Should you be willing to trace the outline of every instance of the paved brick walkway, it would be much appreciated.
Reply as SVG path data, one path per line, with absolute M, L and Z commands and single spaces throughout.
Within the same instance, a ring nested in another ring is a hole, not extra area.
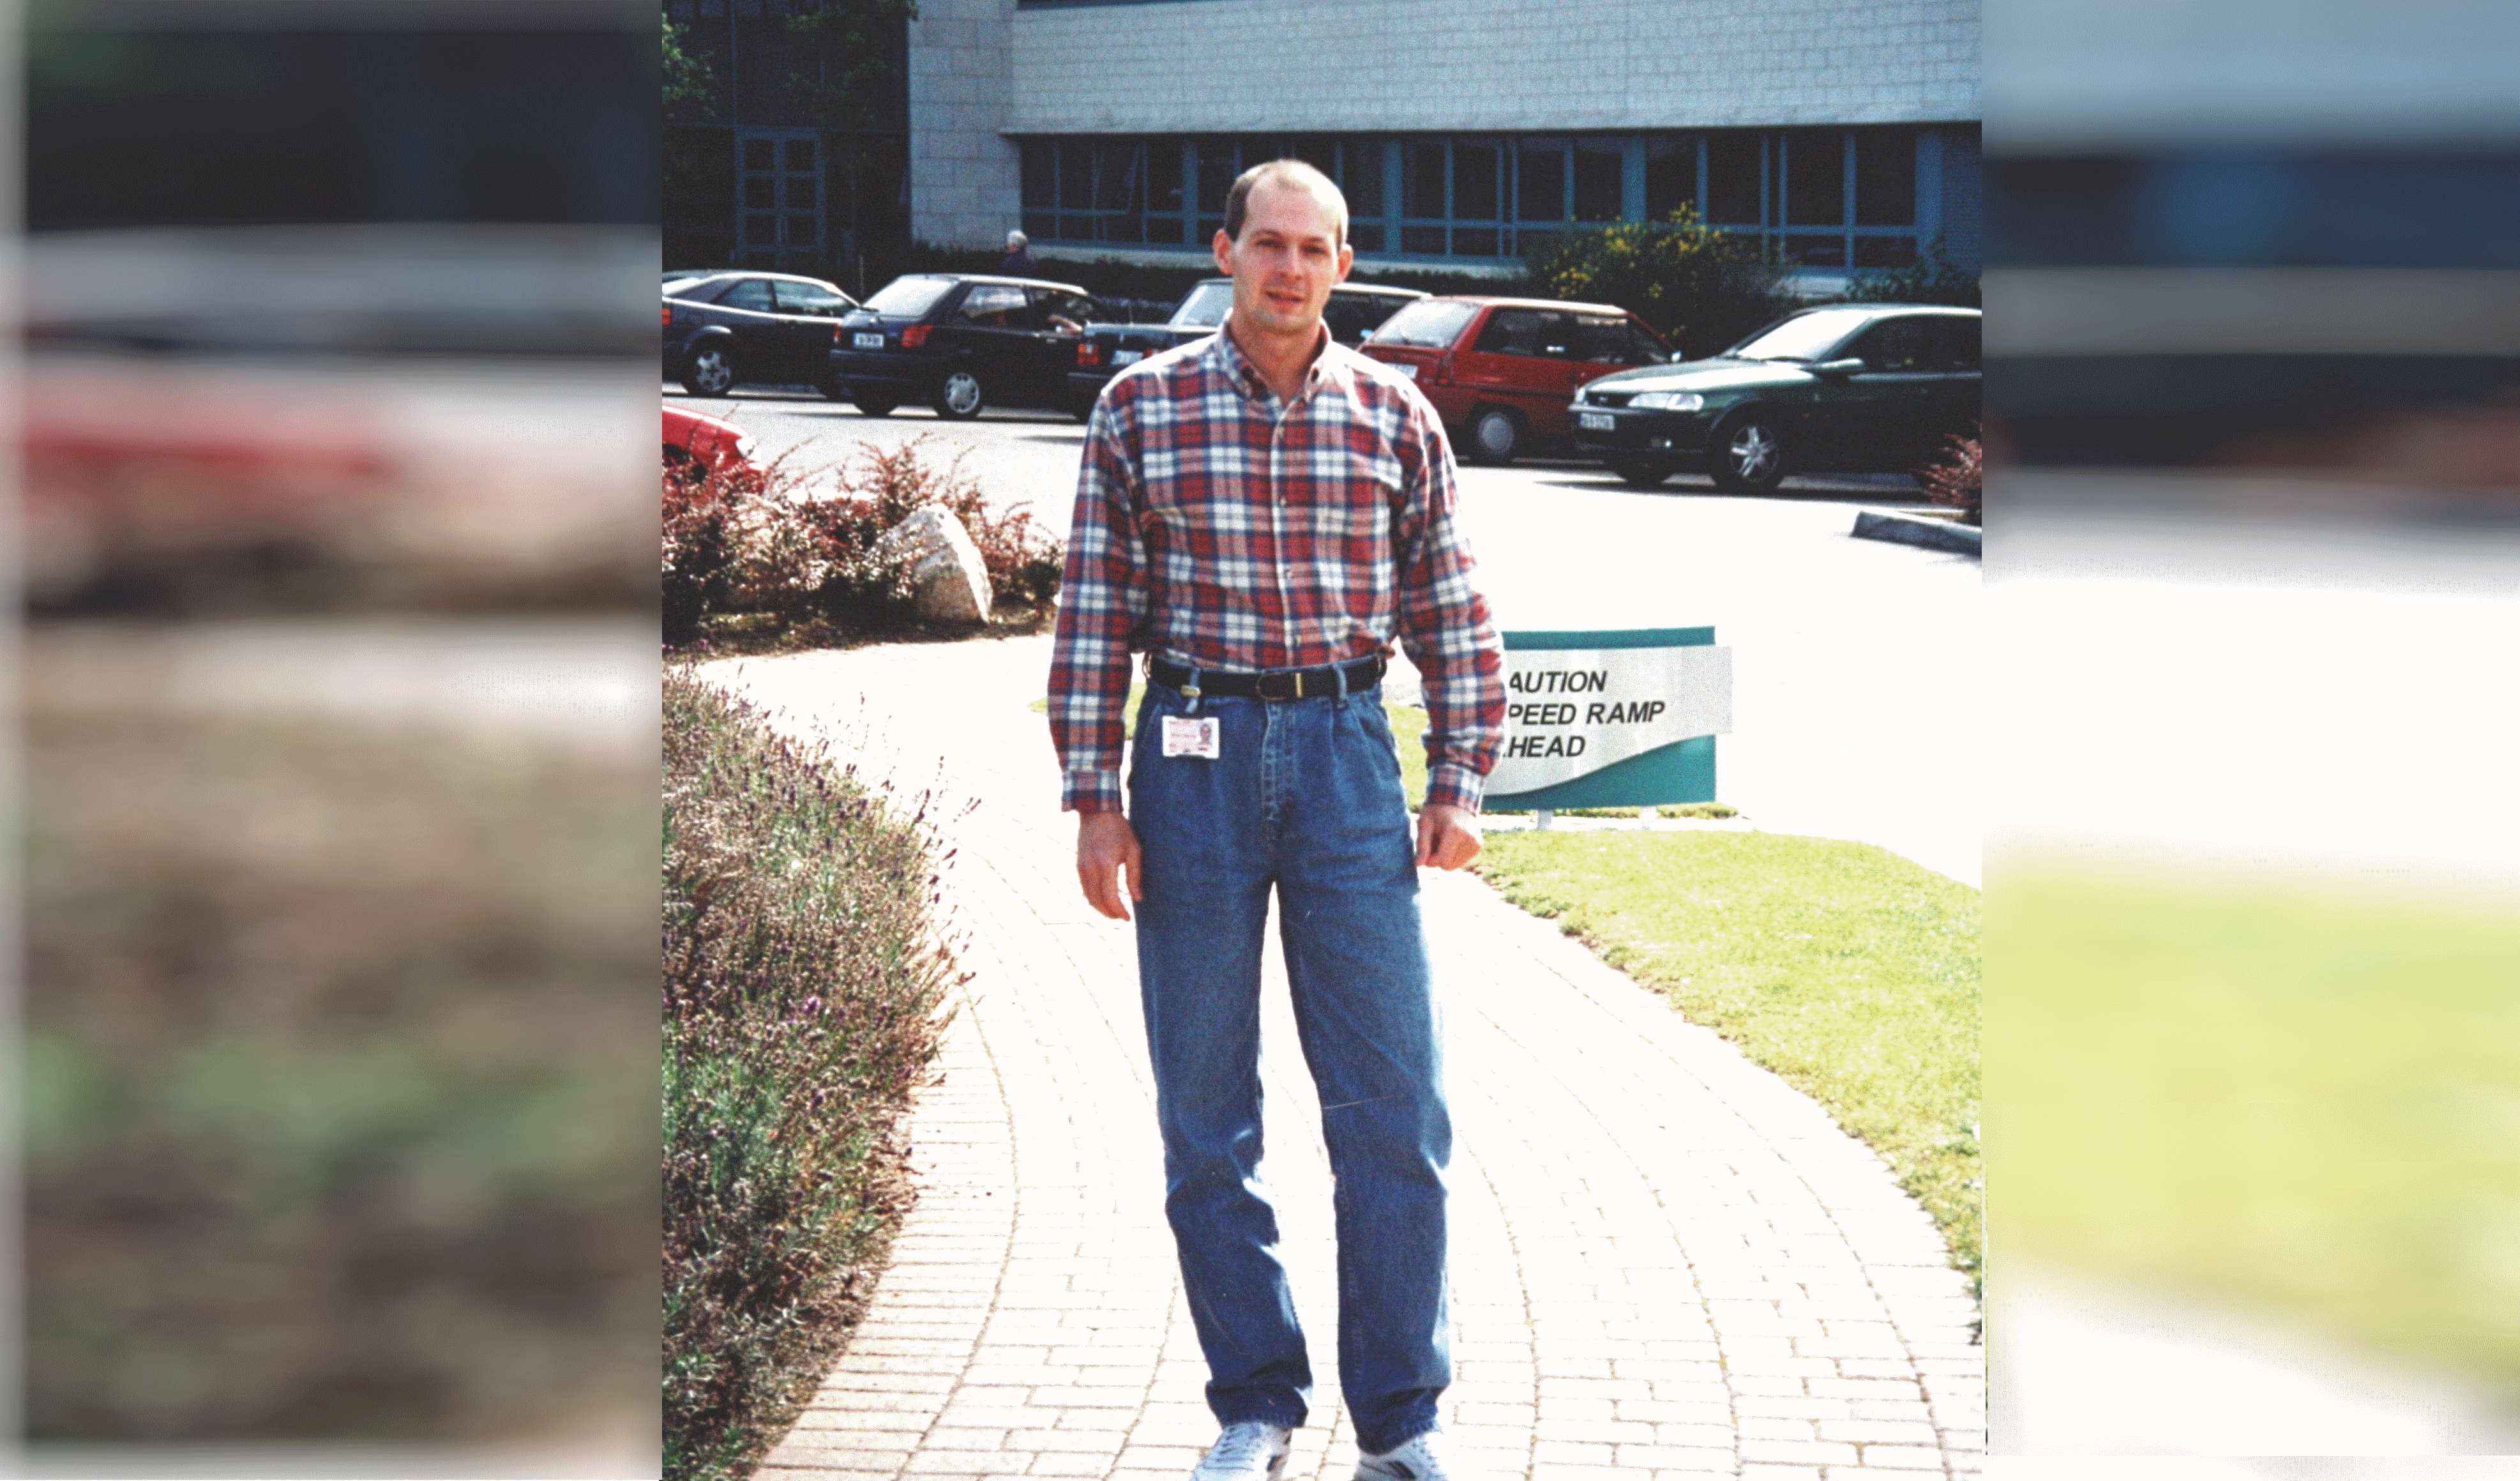
M 1446 1420 L 1473 1476 L 1554 1481 L 1719 1475 L 1813 1481 L 1979 1471 L 1983 1446 L 1982 1351 L 1969 1340 L 1974 1310 L 1931 1225 L 1876 1158 L 1808 1100 L 1470 876 L 1428 874 L 1424 904 L 1443 1014 L 1455 1123 L 1453 1278 L 1457 1374 Z M 1034 640 L 878 648 L 719 663 L 705 671 L 794 732 L 886 759 L 899 784 L 941 792 L 956 851 L 947 885 L 971 980 L 911 1130 L 922 1194 L 847 1353 L 761 1478 L 1092 1476 L 1180 1481 L 1215 1431 L 1160 1205 L 1162 1182 L 1128 927 L 1096 917 L 1079 898 L 1043 718 L 1024 708 L 1047 672 L 1047 644 Z M 1319 1383 L 1312 1423 L 1298 1434 L 1286 1481 L 1347 1481 L 1356 1451 L 1335 1388 L 1328 1176 L 1273 950 L 1271 1014 L 1263 1019 L 1269 1174 Z

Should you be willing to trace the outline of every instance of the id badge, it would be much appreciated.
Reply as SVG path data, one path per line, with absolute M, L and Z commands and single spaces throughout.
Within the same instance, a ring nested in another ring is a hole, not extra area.
M 1198 717 L 1166 716 L 1162 717 L 1161 753 L 1162 757 L 1193 757 L 1212 760 L 1220 757 L 1220 727 L 1218 718 L 1212 716 Z

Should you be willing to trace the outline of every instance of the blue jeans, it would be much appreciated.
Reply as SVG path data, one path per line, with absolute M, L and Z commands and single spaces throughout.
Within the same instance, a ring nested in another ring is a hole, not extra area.
M 1408 818 L 1394 744 L 1378 692 L 1282 702 L 1207 696 L 1196 711 L 1221 721 L 1218 759 L 1161 756 L 1161 717 L 1192 712 L 1180 691 L 1150 684 L 1140 711 L 1129 780 L 1131 821 L 1144 849 L 1143 901 L 1136 909 L 1142 989 L 1165 1156 L 1167 1204 L 1189 1300 L 1211 1375 L 1206 1398 L 1220 1421 L 1304 1422 L 1312 1376 L 1281 1260 L 1276 1214 L 1254 1180 L 1263 1151 L 1257 1008 L 1267 907 L 1274 887 L 1300 1047 L 1318 1089 L 1336 1195 L 1339 1379 L 1363 1448 L 1386 1452 L 1436 1426 L 1436 1400 L 1451 1378 L 1445 1266 L 1445 1174 L 1451 1142 Z

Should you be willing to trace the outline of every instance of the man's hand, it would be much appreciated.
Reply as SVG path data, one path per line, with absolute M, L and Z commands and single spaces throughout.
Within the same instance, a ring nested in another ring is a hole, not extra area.
M 1127 900 L 1143 900 L 1141 877 L 1143 862 L 1142 848 L 1124 814 L 1118 811 L 1079 812 L 1077 868 L 1084 895 L 1090 903 L 1104 916 L 1125 921 L 1132 917 L 1120 891 L 1119 878 L 1125 874 Z
M 1420 810 L 1417 826 L 1417 864 L 1448 870 L 1457 869 L 1471 862 L 1483 849 L 1476 813 L 1455 805 L 1429 804 Z

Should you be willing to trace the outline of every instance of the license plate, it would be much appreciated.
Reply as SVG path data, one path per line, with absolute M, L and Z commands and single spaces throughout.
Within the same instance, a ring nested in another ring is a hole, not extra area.
M 1119 349 L 1112 355 L 1113 366 L 1124 366 L 1135 363 L 1145 358 L 1147 352 L 1142 349 Z
M 885 344 L 885 336 L 878 332 L 861 332 L 854 334 L 852 342 L 855 347 L 865 349 L 881 349 Z
M 1414 381 L 1418 379 L 1418 368 L 1416 364 L 1408 363 L 1400 363 L 1393 367 L 1406 378 Z
M 1584 430 L 1606 431 L 1614 430 L 1616 426 L 1616 418 L 1608 414 L 1598 412 L 1582 412 L 1577 415 L 1577 425 Z

